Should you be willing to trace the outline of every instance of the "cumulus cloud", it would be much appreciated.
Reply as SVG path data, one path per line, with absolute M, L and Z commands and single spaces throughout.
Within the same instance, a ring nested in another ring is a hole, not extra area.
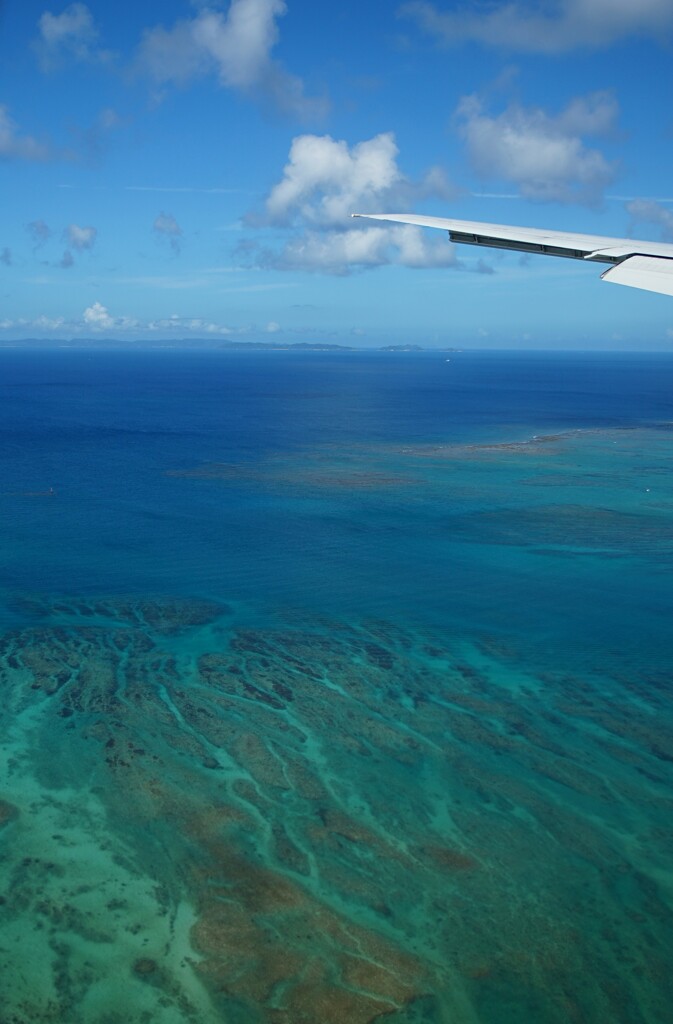
M 92 305 L 84 310 L 83 315 L 83 320 L 85 324 L 91 327 L 95 330 L 104 330 L 115 326 L 115 321 L 109 313 L 106 307 L 102 305 L 99 301 L 95 301 Z
M 426 0 L 413 0 L 402 5 L 399 14 L 412 20 L 424 31 L 446 45 L 457 45 L 468 42 L 516 52 L 554 54 L 576 49 L 599 49 L 608 47 L 635 35 L 648 35 L 664 41 L 669 38 L 673 27 L 673 7 L 669 0 L 555 0 L 549 3 L 515 2 L 460 5 L 459 9 L 448 11 Z
M 81 226 L 72 222 L 62 233 L 62 239 L 67 246 L 58 264 L 62 269 L 70 269 L 74 264 L 73 252 L 80 253 L 93 248 L 97 237 L 97 229 L 92 226 Z M 34 252 L 40 249 L 49 241 L 53 234 L 52 230 L 44 220 L 37 219 L 26 225 L 26 230 L 32 239 Z
M 64 317 L 49 317 L 41 313 L 40 315 L 32 319 L 25 318 L 21 317 L 16 319 L 4 318 L 0 321 L 0 330 L 20 331 L 22 332 L 31 331 L 37 329 L 53 331 L 57 331 L 67 323 Z
M 575 202 L 590 204 L 600 201 L 606 186 L 613 180 L 616 168 L 598 149 L 587 146 L 582 136 L 605 135 L 614 129 L 618 112 L 616 101 L 609 92 L 596 92 L 586 97 L 574 99 L 559 115 L 553 115 L 538 107 L 527 108 L 514 103 L 495 116 L 485 110 L 482 100 L 475 96 L 463 97 L 456 112 L 459 130 L 466 143 L 469 158 L 476 172 L 485 179 L 499 179 L 515 183 L 524 198 L 540 201 Z
M 172 214 L 161 212 L 155 219 L 153 225 L 153 229 L 157 237 L 167 239 L 174 253 L 179 253 L 181 247 L 182 229 Z
M 82 226 L 72 223 L 67 228 L 65 233 L 69 246 L 76 251 L 80 252 L 91 249 L 96 241 L 97 233 L 97 229 L 92 226 Z
M 11 319 L 7 318 L 0 320 L 0 330 L 22 331 L 23 332 L 37 330 L 57 331 L 64 326 L 67 322 L 64 317 L 49 317 L 42 314 L 32 319 L 24 318 Z
M 404 205 L 432 195 L 447 199 L 455 197 L 456 192 L 439 168 L 432 168 L 421 182 L 415 184 L 403 175 L 397 164 L 398 150 L 393 133 L 388 131 L 351 147 L 343 140 L 335 140 L 329 136 L 301 135 L 293 140 L 281 181 L 272 188 L 264 206 L 268 222 L 279 224 L 300 221 L 313 226 L 330 227 L 342 225 L 352 212 L 379 212 L 386 207 Z
M 181 317 L 176 314 L 167 317 L 146 321 L 142 321 L 132 317 L 111 315 L 105 306 L 96 300 L 93 305 L 85 310 L 82 317 L 83 324 L 96 331 L 108 331 L 113 329 L 118 332 L 132 331 L 171 333 L 196 333 L 212 335 L 227 335 L 232 333 L 231 328 L 197 317 Z
M 193 35 L 195 43 L 214 58 L 222 85 L 245 89 L 255 85 L 267 70 L 271 51 L 277 42 L 279 35 L 276 18 L 285 14 L 287 9 L 283 0 L 233 0 L 227 15 L 211 10 L 202 11 L 193 24 Z
M 248 328 L 236 330 L 200 317 L 182 317 L 175 314 L 158 319 L 142 320 L 131 316 L 115 315 L 97 299 L 78 316 L 68 319 L 62 316 L 53 317 L 41 314 L 33 318 L 0 319 L 0 330 L 24 334 L 37 330 L 60 337 L 71 336 L 109 335 L 113 331 L 116 336 L 132 338 L 140 336 L 150 337 L 160 335 L 185 335 L 214 337 L 246 332 Z
M 33 239 L 34 247 L 39 248 L 43 246 L 48 241 L 51 236 L 52 232 L 44 220 L 39 219 L 26 224 L 26 229 Z
M 639 199 L 626 203 L 626 208 L 632 219 L 634 225 L 644 223 L 653 224 L 659 227 L 663 241 L 673 241 L 673 211 L 652 200 Z
M 269 192 L 262 216 L 249 216 L 248 223 L 291 227 L 297 232 L 280 251 L 258 248 L 245 239 L 239 248 L 259 264 L 280 269 L 312 270 L 338 274 L 350 273 L 352 269 L 397 263 L 412 267 L 456 265 L 453 246 L 442 239 L 431 239 L 414 227 L 373 226 L 349 220 L 352 212 L 378 212 L 405 207 L 429 196 L 455 197 L 456 192 L 439 168 L 431 169 L 420 182 L 413 182 L 402 173 L 397 162 L 398 150 L 392 133 L 384 133 L 350 147 L 347 142 L 326 136 L 302 135 L 293 140 L 282 178 Z
M 16 123 L 10 118 L 6 105 L 0 105 L 0 159 L 20 159 L 34 161 L 44 161 L 50 158 L 51 154 L 49 147 L 45 144 L 40 142 L 30 135 L 21 134 Z
M 265 267 L 282 270 L 300 270 L 327 273 L 343 276 L 356 270 L 391 264 L 399 264 L 414 268 L 459 266 L 453 245 L 441 238 L 432 237 L 415 227 L 406 225 L 386 227 L 356 227 L 343 230 L 308 231 L 289 240 L 280 252 L 266 249 L 258 253 L 258 262 Z
M 38 37 L 35 43 L 35 47 L 42 69 L 49 71 L 70 60 L 86 62 L 108 62 L 112 57 L 111 52 L 101 49 L 98 44 L 99 34 L 90 10 L 84 3 L 74 2 L 57 15 L 47 11 L 42 14 L 38 22 Z
M 184 85 L 194 78 L 215 74 L 222 86 L 267 95 L 282 109 L 301 116 L 318 116 L 324 112 L 324 104 L 305 95 L 302 80 L 284 70 L 270 55 L 280 36 L 276 20 L 287 12 L 286 0 L 232 0 L 226 14 L 212 7 L 203 7 L 193 18 L 177 20 L 169 29 L 159 26 L 145 32 L 137 57 L 137 68 L 159 85 L 173 84 Z
M 7 247 L 3 247 L 0 253 L 0 263 L 6 266 L 12 266 L 12 257 L 11 250 Z

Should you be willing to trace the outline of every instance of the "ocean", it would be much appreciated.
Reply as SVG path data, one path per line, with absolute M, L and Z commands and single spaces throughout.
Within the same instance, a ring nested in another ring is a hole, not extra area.
M 673 1002 L 673 682 L 673 355 L 600 353 L 16 350 L 0 350 L 0 737 L 0 1017 L 4 1024 L 373 1024 L 663 1024 Z

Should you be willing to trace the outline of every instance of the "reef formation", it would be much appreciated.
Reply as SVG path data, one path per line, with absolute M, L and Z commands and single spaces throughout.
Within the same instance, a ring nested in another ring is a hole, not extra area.
M 671 915 L 664 879 L 671 838 L 671 723 L 667 680 L 652 674 L 605 678 L 598 663 L 575 675 L 525 657 L 500 635 L 442 638 L 379 620 L 348 622 L 288 614 L 257 623 L 238 622 L 231 609 L 201 600 L 100 598 L 94 601 L 24 597 L 20 607 L 31 622 L 3 636 L 0 652 L 3 751 L 0 824 L 4 866 L 1 993 L 7 1023 L 140 1021 L 309 1024 L 514 1021 L 524 1004 L 537 1024 L 609 1019 L 653 1024 L 664 1019 L 670 998 Z

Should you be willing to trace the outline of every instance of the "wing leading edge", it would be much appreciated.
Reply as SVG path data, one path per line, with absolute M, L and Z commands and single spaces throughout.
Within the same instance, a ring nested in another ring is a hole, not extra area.
M 601 276 L 602 280 L 666 294 L 673 295 L 673 244 L 648 242 L 636 240 L 458 220 L 411 214 L 354 214 L 352 216 L 446 230 L 453 242 L 585 260 L 609 265 Z

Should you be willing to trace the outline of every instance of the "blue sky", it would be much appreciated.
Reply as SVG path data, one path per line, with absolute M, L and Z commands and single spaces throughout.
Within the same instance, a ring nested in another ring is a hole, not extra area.
M 450 246 L 441 232 L 350 221 L 349 212 L 413 212 L 620 236 L 673 240 L 673 135 L 672 88 L 673 0 L 515 0 L 511 3 L 438 0 L 319 3 L 307 0 L 243 0 L 207 4 L 178 0 L 57 4 L 7 0 L 1 7 L 0 150 L 3 214 L 0 224 L 0 341 L 28 338 L 148 341 L 204 338 L 219 341 L 323 342 L 361 346 L 409 343 L 426 347 L 673 348 L 673 302 L 668 297 L 602 284 L 597 268 L 573 262 Z

